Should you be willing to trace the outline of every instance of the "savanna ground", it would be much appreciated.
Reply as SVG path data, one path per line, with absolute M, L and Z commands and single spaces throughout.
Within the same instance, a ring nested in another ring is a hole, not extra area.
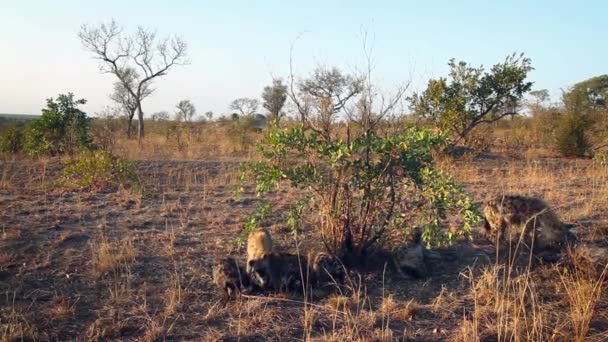
M 114 152 L 135 162 L 144 187 L 143 194 L 116 188 L 78 191 L 47 187 L 63 167 L 60 159 L 31 159 L 6 155 L 0 161 L 0 335 L 2 340 L 76 340 L 333 341 L 455 340 L 459 341 L 608 340 L 608 295 L 598 271 L 571 254 L 569 265 L 546 264 L 504 273 L 510 265 L 495 261 L 494 247 L 482 239 L 456 244 L 456 259 L 434 264 L 427 279 L 406 278 L 381 269 L 364 271 L 350 283 L 348 294 L 338 294 L 310 302 L 285 295 L 239 299 L 223 306 L 211 280 L 211 266 L 216 260 L 229 254 L 244 258 L 244 250 L 233 242 L 242 231 L 244 221 L 258 203 L 250 185 L 240 197 L 236 197 L 240 163 L 256 157 L 252 149 L 246 148 L 256 136 L 241 135 L 236 141 L 226 138 L 230 132 L 217 131 L 214 135 L 205 131 L 207 145 L 199 148 L 185 140 L 151 134 L 141 147 L 134 141 L 116 141 Z M 605 240 L 608 235 L 608 167 L 590 160 L 557 158 L 534 152 L 523 154 L 495 147 L 487 154 L 440 159 L 440 165 L 464 185 L 478 204 L 500 194 L 512 193 L 543 197 L 566 222 L 574 224 L 580 240 Z M 295 251 L 295 239 L 274 215 L 263 222 L 283 249 Z M 293 190 L 286 188 L 274 193 L 272 200 L 278 209 Z M 304 246 L 315 243 L 314 232 L 307 226 L 298 238 Z

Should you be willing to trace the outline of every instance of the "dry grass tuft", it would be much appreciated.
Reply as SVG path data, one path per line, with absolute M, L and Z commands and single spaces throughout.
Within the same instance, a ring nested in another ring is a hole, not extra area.
M 430 306 L 431 311 L 439 315 L 440 319 L 447 319 L 451 317 L 458 309 L 462 305 L 462 300 L 456 295 L 452 292 L 449 292 L 445 286 L 443 286 L 439 294 L 433 301 Z
M 0 341 L 17 341 L 36 340 L 41 338 L 35 325 L 23 314 L 15 308 L 16 293 L 12 293 L 12 297 L 6 292 L 6 301 L 9 302 L 8 312 L 4 317 L 0 316 Z
M 18 227 L 5 227 L 5 225 L 2 225 L 0 231 L 0 239 L 3 240 L 15 240 L 21 237 L 22 233 L 22 230 Z
M 590 328 L 590 324 L 596 313 L 596 308 L 605 285 L 605 276 L 608 269 L 608 264 L 604 269 L 602 273 L 597 277 L 590 276 L 588 271 L 575 265 L 571 270 L 558 270 L 565 294 L 569 305 L 569 320 L 573 334 L 572 336 L 575 341 L 582 341 L 586 340 Z
M 124 239 L 118 242 L 116 246 L 102 236 L 98 242 L 92 242 L 91 245 L 92 256 L 91 263 L 92 264 L 91 271 L 93 276 L 98 279 L 113 271 L 126 266 L 135 260 L 138 254 L 137 250 L 132 239 Z
M 332 295 L 327 299 L 325 305 L 331 310 L 338 311 L 351 310 L 354 305 L 354 304 L 353 300 L 349 297 L 348 297 L 341 295 Z
M 49 315 L 55 319 L 64 319 L 69 317 L 74 314 L 74 305 L 70 303 L 69 298 L 61 296 L 56 296 L 53 300 L 49 311 Z

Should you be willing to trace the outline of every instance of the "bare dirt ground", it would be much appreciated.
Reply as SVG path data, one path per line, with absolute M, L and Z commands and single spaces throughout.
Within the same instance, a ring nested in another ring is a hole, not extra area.
M 58 175 L 60 161 L 2 160 L 0 164 L 0 335 L 2 340 L 94 340 L 315 341 L 472 340 L 573 340 L 578 333 L 592 340 L 608 340 L 608 293 L 602 287 L 592 304 L 588 330 L 581 332 L 575 321 L 586 314 L 577 311 L 570 289 L 594 283 L 591 278 L 570 274 L 555 265 L 542 265 L 527 274 L 524 290 L 499 291 L 500 265 L 494 263 L 492 246 L 482 240 L 456 245 L 458 259 L 435 265 L 427 279 L 408 279 L 380 270 L 361 273 L 361 280 L 356 279 L 349 296 L 333 296 L 304 304 L 300 298 L 277 295 L 266 298 L 242 298 L 223 307 L 211 281 L 211 265 L 219 258 L 230 254 L 242 257 L 245 251 L 233 242 L 242 230 L 243 221 L 258 201 L 249 189 L 240 199 L 235 198 L 239 162 L 179 161 L 138 161 L 137 166 L 146 188 L 143 196 L 123 190 L 103 192 L 64 192 L 43 186 Z M 505 192 L 543 197 L 554 206 L 564 221 L 575 224 L 578 233 L 585 239 L 605 239 L 608 234 L 608 171 L 586 160 L 519 160 L 495 159 L 447 161 L 442 165 L 456 176 L 479 202 Z M 294 250 L 294 239 L 278 222 L 284 200 L 291 190 L 285 189 L 274 194 L 276 213 L 265 222 L 282 248 Z M 532 300 L 520 304 L 517 295 Z M 501 306 L 507 296 L 513 306 Z M 304 231 L 304 240 L 311 237 L 310 231 Z

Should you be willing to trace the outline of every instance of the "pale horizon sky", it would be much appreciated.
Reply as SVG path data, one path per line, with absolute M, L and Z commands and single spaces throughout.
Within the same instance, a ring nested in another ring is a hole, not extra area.
M 97 62 L 83 49 L 77 36 L 80 26 L 85 23 L 96 24 L 114 19 L 129 32 L 139 25 L 157 30 L 159 36 L 180 35 L 188 44 L 190 65 L 175 68 L 165 77 L 157 81 L 155 94 L 143 103 L 146 116 L 162 110 L 174 113 L 176 103 L 187 98 L 194 103 L 200 116 L 209 109 L 218 114 L 228 112 L 228 102 L 239 97 L 260 97 L 263 87 L 271 82 L 272 76 L 288 77 L 290 48 L 295 43 L 294 62 L 296 75 L 305 76 L 318 63 L 340 67 L 344 72 L 363 67 L 364 57 L 360 30 L 365 27 L 373 38 L 376 81 L 389 92 L 397 84 L 412 81 L 411 90 L 421 90 L 429 78 L 445 76 L 450 57 L 488 67 L 502 61 L 511 52 L 522 52 L 532 59 L 533 71 L 528 78 L 535 83 L 534 89 L 549 89 L 555 100 L 561 89 L 591 77 L 607 73 L 608 1 L 448 1 L 308 1 L 304 2 L 272 1 L 82 1 L 72 0 L 40 1 L 22 0 L 18 1 L 0 0 L 0 113 L 39 114 L 47 98 L 69 92 L 88 101 L 84 108 L 91 116 L 112 103 L 108 97 L 115 79 L 112 75 L 100 73 Z

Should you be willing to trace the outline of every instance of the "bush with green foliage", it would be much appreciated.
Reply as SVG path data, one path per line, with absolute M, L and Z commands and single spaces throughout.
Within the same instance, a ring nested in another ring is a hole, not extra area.
M 410 98 L 411 108 L 414 114 L 424 119 L 436 128 L 440 129 L 448 135 L 448 146 L 452 148 L 462 141 L 467 142 L 468 136 L 478 125 L 495 123 L 505 117 L 516 115 L 518 105 L 522 98 L 532 87 L 532 82 L 526 82 L 527 74 L 533 69 L 529 58 L 514 54 L 507 57 L 504 62 L 494 65 L 488 73 L 483 67 L 475 68 L 462 61 L 457 63 L 453 58 L 448 64 L 450 68 L 449 78 L 430 79 L 426 89 L 421 93 L 416 93 Z
M 42 155 L 55 155 L 67 153 L 74 153 L 84 148 L 89 148 L 91 145 L 91 139 L 89 135 L 89 122 L 90 120 L 84 112 L 77 108 L 78 106 L 87 103 L 84 99 L 75 100 L 72 93 L 59 95 L 55 101 L 53 98 L 47 100 L 47 108 L 43 109 L 41 117 L 31 122 L 24 135 L 24 149 L 28 154 L 33 156 Z
M 138 176 L 135 165 L 132 161 L 128 161 L 115 156 L 108 152 L 100 150 L 94 151 L 83 151 L 74 158 L 68 161 L 68 165 L 63 170 L 57 184 L 63 187 L 80 189 L 81 190 L 90 189 L 127 188 L 138 192 L 141 191 L 141 183 Z
M 344 139 L 336 137 L 331 139 L 301 126 L 286 129 L 269 128 L 261 149 L 264 159 L 254 163 L 244 170 L 243 179 L 254 178 L 256 185 L 256 193 L 260 196 L 276 189 L 286 182 L 298 190 L 292 204 L 291 215 L 285 215 L 286 223 L 295 226 L 298 220 L 293 215 L 308 218 L 307 222 L 313 222 L 325 246 L 330 253 L 343 257 L 346 262 L 355 264 L 390 232 L 408 232 L 416 226 L 423 226 L 423 240 L 429 245 L 438 245 L 451 242 L 459 236 L 470 236 L 471 227 L 480 220 L 477 209 L 461 188 L 449 176 L 434 167 L 434 152 L 445 144 L 445 137 L 430 130 L 411 129 L 396 135 L 382 136 L 371 129 L 357 137 Z M 446 228 L 450 215 L 460 216 L 462 225 L 461 229 L 451 231 Z M 258 210 L 248 221 L 246 228 L 251 229 L 264 218 Z M 265 203 L 258 207 L 264 215 L 269 214 L 271 210 Z
M 591 127 L 590 123 L 585 116 L 574 113 L 569 113 L 561 115 L 556 132 L 556 147 L 558 152 L 565 157 L 583 157 L 589 154 L 589 151 L 591 146 L 588 140 L 587 133 Z
M 15 153 L 20 152 L 23 148 L 23 133 L 25 128 L 25 124 L 13 123 L 9 124 L 0 130 L 0 152 L 11 153 Z

